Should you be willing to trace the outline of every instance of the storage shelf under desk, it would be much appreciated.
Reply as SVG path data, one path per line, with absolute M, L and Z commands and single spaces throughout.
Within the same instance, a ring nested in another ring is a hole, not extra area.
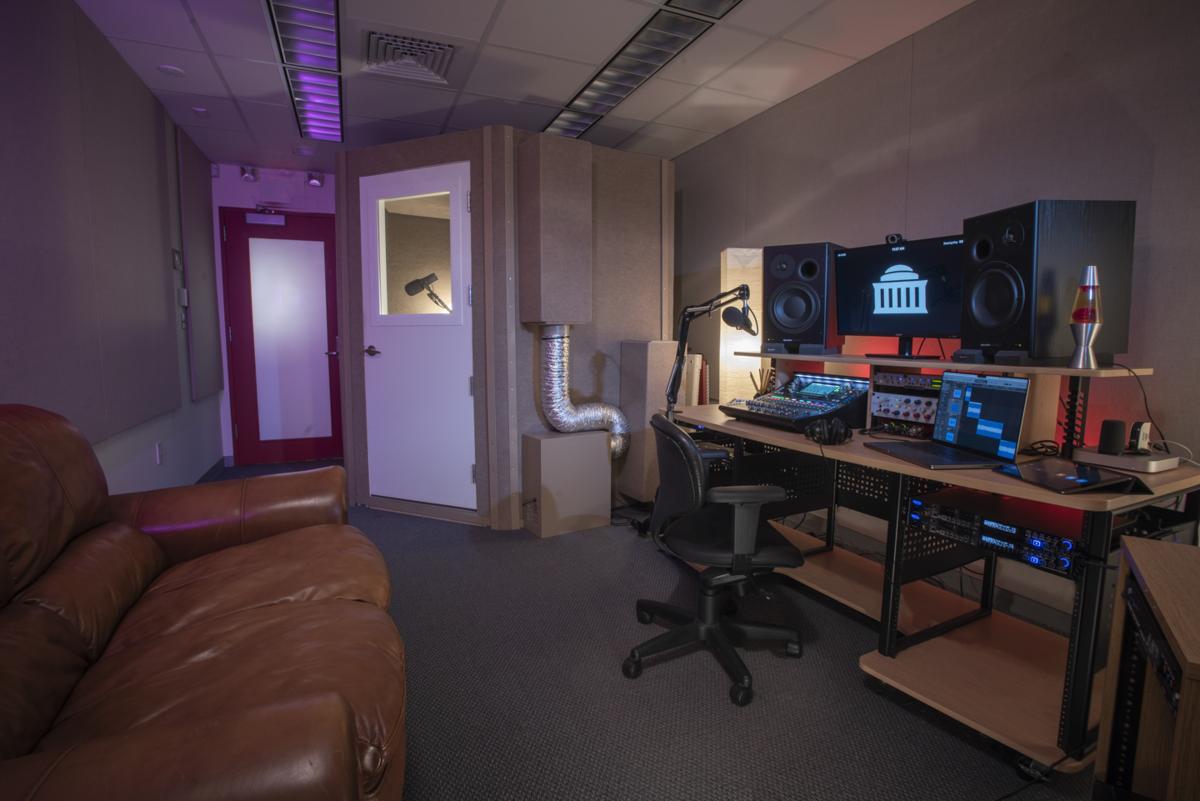
M 993 612 L 990 616 L 908 648 L 891 659 L 874 650 L 860 657 L 859 666 L 869 675 L 1026 756 L 1049 766 L 1065 756 L 1057 744 L 1068 647 L 1067 638 L 1000 612 Z M 1098 725 L 1103 671 L 1097 673 L 1089 715 L 1090 725 Z M 1093 762 L 1094 751 L 1077 760 L 1066 760 L 1055 770 L 1074 774 Z
M 805 564 L 798 568 L 780 568 L 776 571 L 873 620 L 880 619 L 884 573 L 882 564 L 835 545 L 832 550 L 807 556 Z M 906 585 L 902 600 L 898 628 L 903 633 L 918 631 L 977 608 L 977 604 L 956 594 L 922 581 Z M 804 532 L 773 522 L 773 526 L 799 549 L 806 550 L 822 546 L 824 541 Z
M 962 362 L 932 359 L 906 359 L 891 357 L 873 357 L 849 354 L 789 354 L 754 352 L 734 352 L 736 356 L 756 357 L 784 361 L 841 364 L 863 364 L 879 367 L 888 367 L 945 370 L 962 372 L 1073 376 L 1084 378 L 1107 378 L 1128 377 L 1131 371 L 1121 367 L 1104 367 L 1093 369 L 1081 369 L 1064 366 L 1013 364 L 993 364 Z M 1153 368 L 1130 368 L 1138 376 L 1150 376 L 1154 374 Z

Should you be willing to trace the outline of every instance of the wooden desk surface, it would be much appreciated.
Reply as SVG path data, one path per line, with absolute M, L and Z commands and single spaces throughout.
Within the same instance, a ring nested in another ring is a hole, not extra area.
M 1130 377 L 1130 371 L 1122 367 L 1104 367 L 1092 369 L 1071 368 L 1064 366 L 1000 364 L 990 364 L 950 361 L 934 359 L 904 359 L 893 357 L 871 357 L 849 354 L 776 354 L 757 352 L 735 352 L 734 355 L 774 359 L 781 361 L 814 362 L 837 364 L 866 364 L 878 367 L 896 367 L 945 370 L 960 372 L 993 373 L 1009 373 L 1027 375 L 1053 375 L 1098 378 Z M 1154 374 L 1153 368 L 1131 368 L 1137 376 L 1149 376 Z
M 1200 548 L 1190 545 L 1142 539 L 1127 538 L 1122 540 L 1122 551 L 1130 570 L 1136 577 L 1187 677 L 1200 680 Z
M 812 455 L 820 455 L 840 461 L 936 481 L 962 487 L 1092 512 L 1111 512 L 1142 505 L 1153 499 L 1200 488 L 1200 469 L 1187 464 L 1163 473 L 1138 475 L 1153 491 L 1153 495 L 1144 495 L 1096 492 L 1063 495 L 986 469 L 930 470 L 864 447 L 870 438 L 856 434 L 848 444 L 819 446 L 798 433 L 734 419 L 712 405 L 677 407 L 676 416 L 678 420 L 730 435 Z

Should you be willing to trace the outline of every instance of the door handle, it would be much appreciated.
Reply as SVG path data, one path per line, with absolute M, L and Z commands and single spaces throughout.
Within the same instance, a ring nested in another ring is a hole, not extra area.
M 381 353 L 374 345 L 370 345 L 364 349 L 364 353 L 370 356 L 375 356 Z
M 325 354 L 326 356 L 335 357 L 338 355 L 338 351 L 326 351 Z

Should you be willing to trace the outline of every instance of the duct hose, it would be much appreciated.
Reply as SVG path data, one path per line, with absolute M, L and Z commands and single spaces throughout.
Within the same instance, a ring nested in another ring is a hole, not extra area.
M 627 420 L 619 408 L 614 405 L 600 402 L 591 402 L 575 406 L 569 398 L 569 325 L 547 325 L 542 328 L 542 409 L 552 427 L 565 433 L 605 429 L 610 432 L 609 442 L 610 458 L 616 462 L 628 449 L 630 436 Z

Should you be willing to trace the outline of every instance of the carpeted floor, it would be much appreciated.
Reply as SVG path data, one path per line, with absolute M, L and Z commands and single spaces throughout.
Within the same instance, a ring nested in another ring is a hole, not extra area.
M 390 566 L 393 585 L 392 611 L 407 646 L 409 703 L 406 801 L 582 799 L 646 801 L 766 801 L 776 799 L 847 801 L 988 801 L 1021 786 L 1011 753 L 863 676 L 856 659 L 876 644 L 870 624 L 814 595 L 784 589 L 774 605 L 752 598 L 740 604 L 745 616 L 799 622 L 805 633 L 805 656 L 795 661 L 761 649 L 744 654 L 755 681 L 756 700 L 744 709 L 729 703 L 727 678 L 708 653 L 701 651 L 647 664 L 640 679 L 627 680 L 619 669 L 627 650 L 659 629 L 636 623 L 633 602 L 641 596 L 692 606 L 697 586 L 694 575 L 622 526 L 542 539 L 355 508 L 350 519 L 378 544 Z M 1056 776 L 1017 795 L 1022 801 L 1089 798 L 1090 776 Z

